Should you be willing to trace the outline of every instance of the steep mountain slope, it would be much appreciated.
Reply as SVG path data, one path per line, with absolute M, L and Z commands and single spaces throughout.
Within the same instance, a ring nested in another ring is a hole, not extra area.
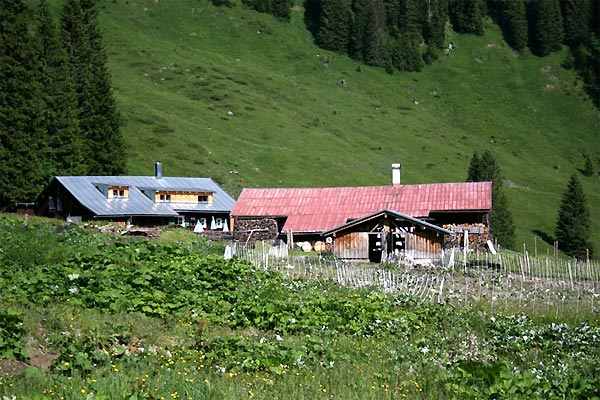
M 295 7 L 290 25 L 240 7 L 216 8 L 204 0 L 119 0 L 101 2 L 100 16 L 113 79 L 114 90 L 123 118 L 130 174 L 151 174 L 154 161 L 163 161 L 165 175 L 210 176 L 236 196 L 243 187 L 271 187 L 373 185 L 387 184 L 391 181 L 390 163 L 403 162 L 403 183 L 464 181 L 472 152 L 490 149 L 498 160 L 506 180 L 507 193 L 518 228 L 517 243 L 522 243 L 533 253 L 535 234 L 551 241 L 561 195 L 571 173 L 583 167 L 583 154 L 592 154 L 597 170 L 600 166 L 600 114 L 580 90 L 575 74 L 560 68 L 565 52 L 542 58 L 514 53 L 502 40 L 497 28 L 489 22 L 485 37 L 461 36 L 448 32 L 448 40 L 456 43 L 456 49 L 419 73 L 388 73 L 316 47 L 302 22 L 302 8 Z M 592 214 L 593 241 L 600 254 L 600 180 L 596 177 L 581 178 Z M 538 252 L 546 251 L 537 239 Z

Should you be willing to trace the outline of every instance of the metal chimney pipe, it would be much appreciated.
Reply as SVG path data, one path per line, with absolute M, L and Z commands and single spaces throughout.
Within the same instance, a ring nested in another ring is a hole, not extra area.
M 161 162 L 156 162 L 155 165 L 155 178 L 157 179 L 161 179 L 162 177 L 162 166 Z
M 396 163 L 392 164 L 392 184 L 393 186 L 397 186 L 401 184 L 401 164 L 399 163 Z

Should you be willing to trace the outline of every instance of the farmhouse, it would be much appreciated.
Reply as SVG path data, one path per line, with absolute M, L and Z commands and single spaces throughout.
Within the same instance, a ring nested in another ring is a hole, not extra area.
M 446 239 L 456 231 L 474 231 L 487 238 L 492 200 L 492 182 L 471 182 L 400 185 L 400 164 L 392 164 L 392 185 L 384 186 L 352 187 L 243 189 L 231 213 L 234 227 L 234 237 L 241 242 L 248 242 L 253 239 L 273 239 L 278 237 L 286 239 L 289 247 L 299 242 L 305 245 L 308 241 L 313 247 L 332 246 L 335 254 L 343 258 L 376 261 L 393 257 L 433 258 L 440 256 Z
M 203 230 L 228 230 L 230 211 L 236 201 L 210 178 L 162 177 L 162 164 L 156 163 L 154 176 L 56 176 L 38 197 L 36 201 L 38 215 L 61 218 L 76 221 L 99 219 L 116 221 L 140 226 L 173 225 L 196 227 Z

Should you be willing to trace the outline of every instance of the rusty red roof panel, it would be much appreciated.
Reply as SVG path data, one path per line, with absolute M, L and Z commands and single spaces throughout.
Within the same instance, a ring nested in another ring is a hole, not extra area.
M 411 185 L 359 187 L 247 189 L 242 191 L 231 213 L 235 217 L 287 217 L 284 229 L 299 232 L 318 232 L 336 227 L 345 223 L 351 218 L 359 218 L 374 212 L 386 209 L 417 217 L 426 217 L 432 212 L 482 210 L 491 210 L 491 182 L 466 182 L 462 183 L 446 183 Z

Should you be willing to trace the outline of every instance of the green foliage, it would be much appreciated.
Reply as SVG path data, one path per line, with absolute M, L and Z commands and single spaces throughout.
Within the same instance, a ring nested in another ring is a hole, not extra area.
M 319 30 L 316 35 L 316 41 L 319 46 L 325 49 L 345 53 L 348 47 L 350 25 L 353 17 L 351 7 L 350 0 L 335 0 L 323 2 L 320 12 Z
M 571 0 L 569 1 L 561 1 L 560 4 L 564 35 L 564 42 L 571 47 L 574 47 L 583 42 L 590 33 L 590 25 L 592 18 L 592 7 L 589 0 Z
M 120 118 L 113 95 L 109 72 L 106 64 L 107 60 L 97 19 L 97 12 L 94 1 L 88 0 L 69 0 L 64 3 L 61 15 L 61 22 L 63 43 L 68 55 L 73 79 L 78 99 L 78 114 L 79 124 L 84 140 L 84 154 L 86 162 L 87 173 L 91 175 L 118 175 L 125 172 L 125 153 L 122 135 L 120 131 Z
M 291 15 L 291 4 L 290 0 L 242 0 L 242 3 L 248 7 L 252 8 L 258 12 L 267 13 L 272 15 L 283 21 L 290 21 Z M 217 0 L 213 0 L 213 4 L 219 5 L 225 0 Z M 228 0 L 226 5 L 231 6 L 229 0 Z
M 528 41 L 528 35 L 527 18 L 524 0 L 493 0 L 488 2 L 492 15 L 497 21 L 502 30 L 506 42 L 514 49 L 518 51 L 522 51 L 527 47 Z
M 0 356 L 23 360 L 32 365 L 21 373 L 1 375 L 0 395 L 33 398 L 180 398 L 388 398 L 393 393 L 400 398 L 598 398 L 600 336 L 597 320 L 572 325 L 542 316 L 534 319 L 523 315 L 484 313 L 468 305 L 430 304 L 413 297 L 368 290 L 353 290 L 323 282 L 285 279 L 279 274 L 254 268 L 246 262 L 202 254 L 189 245 L 127 239 L 76 228 L 56 232 L 55 225 L 43 220 L 1 217 L 0 229 L 4 269 L 0 277 Z M 21 242 L 33 251 L 47 252 L 39 238 L 44 235 L 66 254 L 60 261 L 24 263 L 19 252 L 10 250 Z M 39 359 L 45 359 L 49 367 L 42 369 Z
M 539 56 L 546 56 L 553 52 L 560 50 L 563 39 L 563 32 L 562 19 L 558 0 L 531 0 L 528 4 L 528 12 L 530 43 L 530 48 L 533 53 Z
M 483 35 L 484 31 L 482 6 L 483 8 L 483 3 L 479 0 L 449 0 L 449 17 L 453 27 L 456 32 L 466 34 Z
M 585 158 L 584 165 L 582 170 L 582 174 L 585 176 L 590 177 L 595 173 L 594 163 L 593 165 L 592 159 L 589 155 L 585 155 L 584 160 Z
M 49 179 L 51 171 L 48 160 L 44 158 L 47 149 L 43 126 L 43 111 L 45 106 L 42 95 L 42 87 L 35 64 L 36 59 L 34 38 L 29 31 L 30 11 L 23 2 L 10 0 L 0 4 L 0 209 L 14 202 L 33 201 Z
M 589 239 L 590 235 L 590 216 L 583 188 L 576 175 L 574 173 L 570 178 L 561 200 L 558 213 L 558 219 L 556 224 L 555 235 L 558 242 L 559 249 L 571 256 L 583 259 L 587 256 L 588 249 L 590 255 L 594 252 Z
M 45 157 L 50 160 L 51 168 L 50 175 L 78 175 L 85 172 L 83 153 L 83 145 L 80 135 L 77 117 L 77 99 L 72 80 L 66 52 L 63 48 L 57 28 L 49 9 L 47 1 L 42 0 L 36 10 L 36 37 L 39 42 L 38 53 L 36 57 L 43 89 L 41 95 L 46 105 L 43 111 L 43 122 L 48 144 L 48 153 Z
M 25 349 L 25 331 L 23 323 L 23 314 L 15 309 L 9 308 L 7 309 L 0 309 L 0 360 L 7 359 L 17 359 L 22 360 L 27 356 L 27 352 Z
M 490 151 L 486 150 L 480 157 L 476 151 L 472 157 L 469 165 L 467 177 L 467 182 L 480 182 L 487 181 L 492 182 L 492 207 L 490 223 L 492 236 L 503 246 L 510 249 L 514 248 L 515 238 L 515 226 L 505 193 L 504 195 L 501 172 L 496 160 Z

